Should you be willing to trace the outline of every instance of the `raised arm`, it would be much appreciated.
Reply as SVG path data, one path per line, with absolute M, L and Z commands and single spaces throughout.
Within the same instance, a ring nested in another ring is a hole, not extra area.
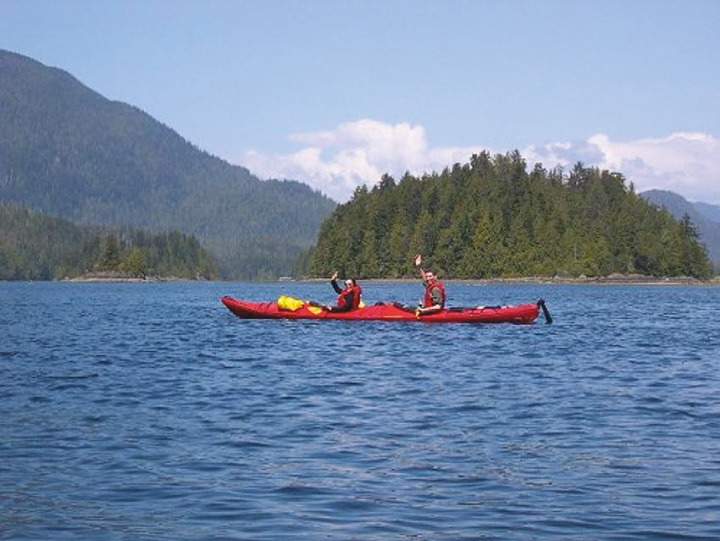
M 415 258 L 415 266 L 419 268 L 421 274 L 421 278 L 424 282 L 425 278 L 425 272 L 423 268 L 422 267 L 422 257 L 419 253 Z
M 342 290 L 338 285 L 337 283 L 338 273 L 336 270 L 331 277 L 330 280 L 332 282 L 330 282 L 334 290 L 339 294 L 343 291 Z

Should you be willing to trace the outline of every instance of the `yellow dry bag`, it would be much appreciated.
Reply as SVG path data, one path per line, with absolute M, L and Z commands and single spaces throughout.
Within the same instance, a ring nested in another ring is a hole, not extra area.
M 299 309 L 306 303 L 299 299 L 283 295 L 278 298 L 277 303 L 278 309 L 283 310 L 294 311 Z

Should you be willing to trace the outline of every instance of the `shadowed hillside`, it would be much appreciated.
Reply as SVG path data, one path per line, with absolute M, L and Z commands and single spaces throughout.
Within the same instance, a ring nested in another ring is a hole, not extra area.
M 32 209 L 79 223 L 137 227 L 156 232 L 174 230 L 195 235 L 212 251 L 226 277 L 270 277 L 288 273 L 298 256 L 314 243 L 321 223 L 335 206 L 334 202 L 308 186 L 294 181 L 261 181 L 244 168 L 232 165 L 199 149 L 172 130 L 133 106 L 107 99 L 83 85 L 66 72 L 48 67 L 21 55 L 0 50 L 0 201 L 17 203 Z

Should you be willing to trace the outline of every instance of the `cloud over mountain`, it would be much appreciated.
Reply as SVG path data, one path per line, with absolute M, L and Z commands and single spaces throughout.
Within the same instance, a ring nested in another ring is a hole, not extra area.
M 615 142 L 603 134 L 596 134 L 583 143 L 550 144 L 540 147 L 530 147 L 524 150 L 523 154 L 529 162 L 541 162 L 549 166 L 556 164 L 571 166 L 574 162 L 581 161 L 587 165 L 596 165 L 602 168 L 622 172 L 629 182 L 633 182 L 638 192 L 653 189 L 669 190 L 680 194 L 689 199 L 720 203 L 720 141 L 709 134 L 695 133 L 674 133 L 667 137 L 655 139 L 648 138 L 625 142 Z
M 255 152 L 248 152 L 241 160 L 243 164 L 261 177 L 296 179 L 306 183 L 339 201 L 346 201 L 357 187 L 364 185 L 373 186 L 385 172 L 398 178 L 408 171 L 415 174 L 440 170 L 455 162 L 466 162 L 473 153 L 481 151 L 483 147 L 471 148 L 429 148 L 424 127 L 401 123 L 393 125 L 373 120 L 366 119 L 342 124 L 330 131 L 296 134 L 289 138 L 303 148 L 293 153 L 280 156 L 270 156 Z
M 289 178 L 302 181 L 341 202 L 347 201 L 356 187 L 363 185 L 374 186 L 385 172 L 399 179 L 406 171 L 416 175 L 441 170 L 455 163 L 466 163 L 472 154 L 486 150 L 492 154 L 513 149 L 492 149 L 480 144 L 470 147 L 430 147 L 424 126 L 405 123 L 390 124 L 368 119 L 344 123 L 329 131 L 294 134 L 289 138 L 301 148 L 295 152 L 277 157 L 248 151 L 240 161 L 257 175 L 266 178 Z M 519 149 L 530 167 L 539 162 L 549 169 L 558 166 L 569 168 L 578 162 L 623 173 L 628 181 L 634 183 L 636 190 L 661 189 L 675 191 L 688 199 L 720 203 L 720 141 L 709 134 L 680 132 L 664 138 L 627 141 L 613 141 L 605 134 L 594 134 L 585 141 L 551 143 Z

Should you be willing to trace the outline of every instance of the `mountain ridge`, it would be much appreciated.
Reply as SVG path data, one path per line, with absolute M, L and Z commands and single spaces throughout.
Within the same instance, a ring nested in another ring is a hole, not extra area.
M 696 209 L 709 220 L 715 223 L 720 224 L 720 205 L 715 205 L 699 201 L 694 201 L 696 202 L 691 202 Z
M 107 99 L 59 68 L 48 67 L 33 59 L 0 49 L 0 200 L 25 205 L 35 210 L 82 224 L 137 227 L 155 231 L 176 230 L 197 236 L 216 256 L 226 277 L 258 277 L 287 274 L 298 256 L 314 243 L 322 220 L 335 208 L 335 202 L 304 184 L 286 180 L 260 180 L 243 167 L 230 164 L 200 149 L 173 130 L 133 105 Z M 278 247 L 278 253 L 269 254 L 261 247 L 263 239 Z
M 700 240 L 708 250 L 708 255 L 716 268 L 720 268 L 720 223 L 712 220 L 707 214 L 712 214 L 712 208 L 716 208 L 720 213 L 720 208 L 706 203 L 691 202 L 675 192 L 655 189 L 642 192 L 640 196 L 656 206 L 666 209 L 676 220 L 681 220 L 686 213 L 695 226 Z

